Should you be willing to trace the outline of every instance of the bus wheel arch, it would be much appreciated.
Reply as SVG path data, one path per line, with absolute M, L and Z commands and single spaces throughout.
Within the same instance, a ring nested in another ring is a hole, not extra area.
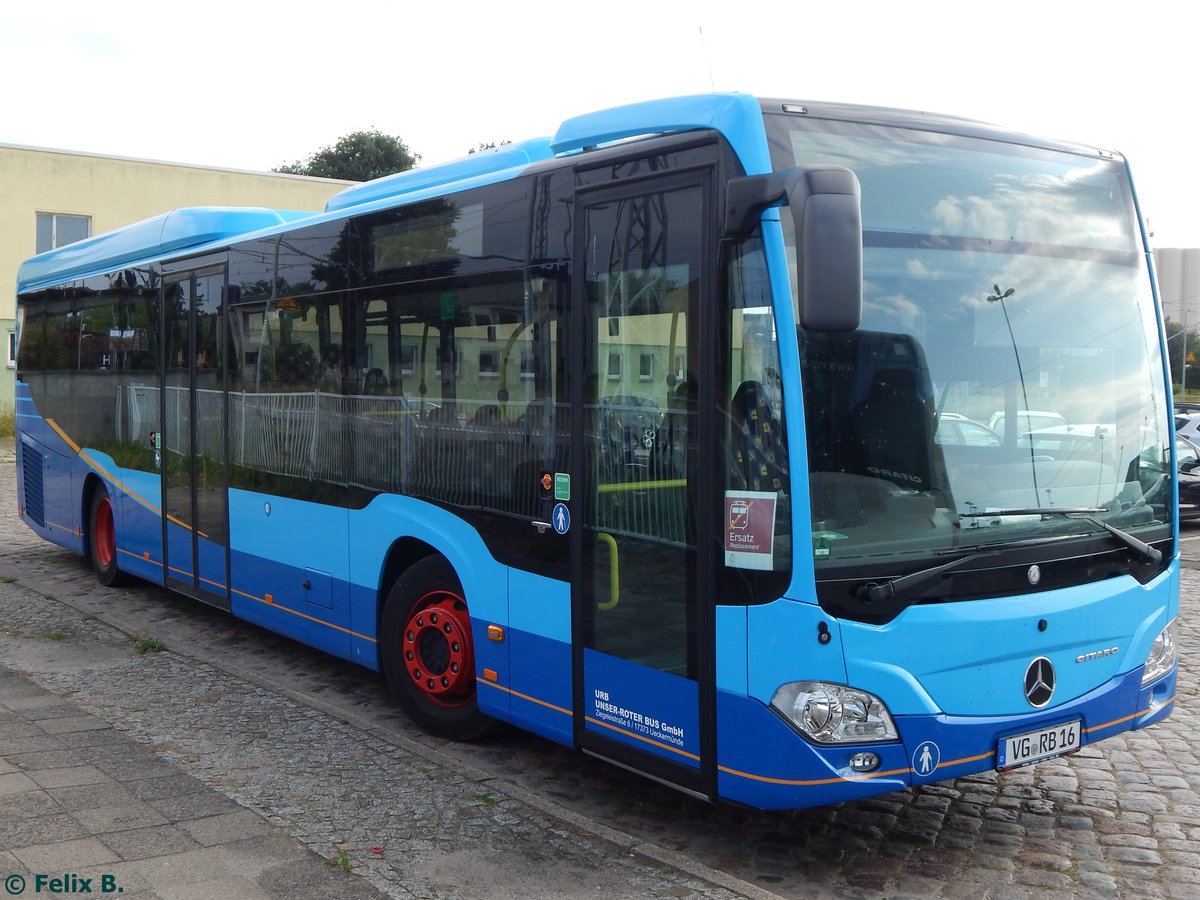
M 458 576 L 446 558 L 436 552 L 418 558 L 400 572 L 388 590 L 380 622 L 380 664 L 387 683 L 400 706 L 419 727 L 432 734 L 455 740 L 472 740 L 487 733 L 495 721 L 478 709 L 473 645 L 469 613 Z
M 101 584 L 115 587 L 124 581 L 125 576 L 119 569 L 117 560 L 116 520 L 110 495 L 103 481 L 92 474 L 85 483 L 84 498 L 84 511 L 85 545 L 93 570 Z

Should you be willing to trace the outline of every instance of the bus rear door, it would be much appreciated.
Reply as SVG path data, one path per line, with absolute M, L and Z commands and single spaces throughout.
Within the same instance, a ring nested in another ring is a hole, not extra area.
M 162 324 L 165 359 L 160 444 L 166 586 L 228 610 L 228 523 L 226 489 L 225 357 L 227 352 L 221 308 L 226 288 L 226 271 L 223 264 L 165 275 Z

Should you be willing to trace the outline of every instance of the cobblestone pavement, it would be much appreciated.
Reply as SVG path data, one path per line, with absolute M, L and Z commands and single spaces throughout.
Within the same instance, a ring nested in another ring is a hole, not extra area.
M 14 580 L 53 599 L 0 586 L 0 663 L 24 672 L 114 724 L 243 805 L 262 813 L 329 858 L 343 851 L 355 870 L 395 896 L 911 897 L 988 898 L 1063 897 L 1200 898 L 1200 617 L 1200 571 L 1186 567 L 1178 632 L 1182 663 L 1175 714 L 1163 724 L 1086 748 L 1078 755 L 1001 775 L 986 773 L 863 801 L 791 813 L 769 813 L 707 805 L 532 736 L 510 731 L 479 745 L 456 745 L 421 735 L 392 707 L 378 676 L 146 584 L 111 591 L 97 586 L 83 561 L 36 538 L 15 516 L 11 448 L 0 445 L 0 580 Z M 162 640 L 168 652 L 137 654 L 122 633 Z M 69 659 L 105 647 L 100 659 L 81 668 Z M 60 642 L 45 638 L 52 628 L 67 634 Z

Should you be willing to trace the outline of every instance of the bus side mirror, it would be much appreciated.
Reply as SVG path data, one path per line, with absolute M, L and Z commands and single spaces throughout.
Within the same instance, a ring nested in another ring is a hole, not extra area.
M 862 223 L 859 181 L 851 170 L 836 165 L 798 168 L 775 173 L 731 179 L 727 186 L 725 234 L 734 237 L 750 234 L 765 208 L 784 202 L 791 208 L 796 234 L 796 262 L 800 324 L 809 329 L 827 331 L 853 331 L 860 325 L 862 302 Z

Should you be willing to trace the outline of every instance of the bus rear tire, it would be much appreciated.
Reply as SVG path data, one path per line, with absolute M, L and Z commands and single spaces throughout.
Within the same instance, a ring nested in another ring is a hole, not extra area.
M 117 565 L 116 529 L 111 500 L 105 487 L 101 484 L 96 487 L 91 498 L 88 523 L 88 543 L 89 555 L 93 569 L 100 583 L 106 586 L 117 586 L 125 580 Z
M 438 555 L 417 562 L 397 580 L 388 594 L 381 624 L 382 669 L 388 685 L 400 706 L 419 727 L 431 734 L 460 742 L 479 738 L 495 726 L 495 720 L 478 710 L 473 648 L 469 615 L 459 581 L 450 563 Z

